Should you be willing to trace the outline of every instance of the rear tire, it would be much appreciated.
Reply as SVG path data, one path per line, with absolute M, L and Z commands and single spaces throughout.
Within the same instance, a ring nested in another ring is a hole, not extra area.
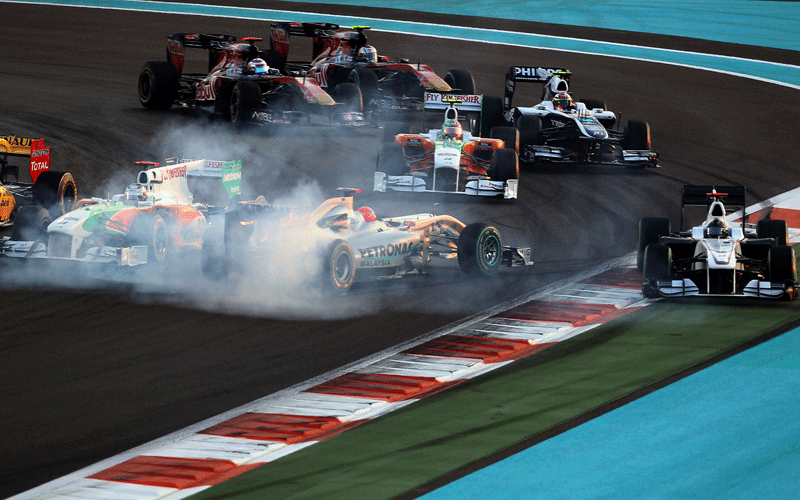
M 355 256 L 352 248 L 350 244 L 343 240 L 337 240 L 330 246 L 325 258 L 323 269 L 323 285 L 330 290 L 342 293 L 347 292 L 351 287 L 355 280 Z
M 496 275 L 502 262 L 502 242 L 498 230 L 493 226 L 482 223 L 473 223 L 468 225 L 461 231 L 457 244 L 457 255 L 460 268 L 465 275 L 476 278 L 486 278 Z
M 165 110 L 170 108 L 174 102 L 177 96 L 178 84 L 179 78 L 177 72 L 170 62 L 163 61 L 150 61 L 145 64 L 140 72 L 138 84 L 138 93 L 140 102 L 145 108 L 156 110 Z
M 757 234 L 758 238 L 773 238 L 778 246 L 786 246 L 788 241 L 788 230 L 786 220 L 779 220 L 763 219 L 758 221 L 757 226 Z
M 381 145 L 376 167 L 376 171 L 383 172 L 389 176 L 399 176 L 405 174 L 408 168 L 406 164 L 404 150 L 401 144 L 393 142 L 386 142 Z
M 665 218 L 646 217 L 640 220 L 639 229 L 639 237 L 637 253 L 637 267 L 641 272 L 644 267 L 644 255 L 646 247 L 651 244 L 660 244 L 660 236 L 668 236 L 671 232 L 670 220 Z
M 39 241 L 48 242 L 48 237 L 47 228 L 52 221 L 50 213 L 45 209 L 39 206 L 33 205 L 23 205 L 17 211 L 15 217 L 12 232 L 10 237 L 12 241 Z
M 378 97 L 379 89 L 379 80 L 377 75 L 374 70 L 367 68 L 354 68 L 348 76 L 348 82 L 357 86 L 361 95 L 362 105 L 361 109 L 368 107 L 371 102 Z
M 232 91 L 230 99 L 230 112 L 229 116 L 232 124 L 239 125 L 249 122 L 251 120 L 253 111 L 261 107 L 262 102 L 261 97 L 261 90 L 259 86 L 256 82 L 248 81 L 241 81 L 236 83 Z
M 503 126 L 505 123 L 503 115 L 503 102 L 502 98 L 495 96 L 484 96 L 482 102 L 480 129 L 480 137 L 486 138 L 490 138 L 492 128 L 496 126 Z
M 35 182 L 32 191 L 32 195 L 35 203 L 48 210 L 54 219 L 72 210 L 77 198 L 77 190 L 75 181 L 73 177 L 70 173 L 51 171 L 46 171 L 40 173 Z
M 355 112 L 363 112 L 364 107 L 363 100 L 363 96 L 359 86 L 354 83 L 347 82 L 338 84 L 332 91 L 332 96 L 336 103 L 344 104 L 346 111 Z
M 474 95 L 476 85 L 473 77 L 469 71 L 461 69 L 452 69 L 444 76 L 444 81 L 457 93 L 469 95 Z

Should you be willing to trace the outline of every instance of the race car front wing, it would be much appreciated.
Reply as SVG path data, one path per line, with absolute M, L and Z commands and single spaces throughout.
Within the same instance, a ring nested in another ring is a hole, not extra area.
M 794 301 L 797 297 L 797 283 L 777 283 L 768 281 L 753 279 L 746 284 L 739 296 L 758 298 L 776 299 L 787 298 Z M 702 293 L 699 287 L 691 279 L 685 278 L 684 279 L 664 280 L 654 281 L 650 283 L 657 295 L 669 298 L 674 297 L 709 296 L 723 296 L 728 297 L 732 294 L 718 294 Z
M 116 247 L 105 246 L 92 248 L 88 250 L 83 258 L 61 257 L 48 256 L 47 245 L 40 241 L 12 241 L 6 236 L 0 244 L 0 256 L 12 258 L 35 259 L 47 259 L 53 261 L 75 261 L 105 264 L 115 264 L 121 267 L 132 267 L 146 264 L 148 260 L 148 248 L 144 246 Z
M 374 185 L 374 191 L 379 192 L 395 191 L 400 192 L 422 192 L 435 193 L 458 194 L 477 196 L 497 197 L 501 196 L 505 199 L 516 199 L 518 192 L 518 179 L 510 179 L 506 181 L 495 181 L 486 179 L 467 181 L 464 191 L 443 191 L 428 189 L 424 179 L 412 175 L 394 176 L 388 175 L 383 172 L 375 172 Z

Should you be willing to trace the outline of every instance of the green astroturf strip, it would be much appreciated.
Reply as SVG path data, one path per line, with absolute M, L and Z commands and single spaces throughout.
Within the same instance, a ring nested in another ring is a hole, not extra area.
M 478 378 L 384 416 L 199 493 L 192 499 L 235 499 L 280 498 L 286 499 L 391 498 L 506 449 L 535 443 L 538 434 L 573 424 L 568 420 L 597 415 L 644 393 L 642 389 L 745 346 L 773 331 L 793 326 L 800 318 L 800 303 L 729 299 L 657 303 Z

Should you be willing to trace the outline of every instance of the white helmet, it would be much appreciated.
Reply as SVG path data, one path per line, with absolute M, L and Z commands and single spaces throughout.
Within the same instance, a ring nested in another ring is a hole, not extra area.
M 376 49 L 372 46 L 367 45 L 359 49 L 358 56 L 367 59 L 368 62 L 373 63 L 377 63 L 378 54 Z
M 146 201 L 147 197 L 147 191 L 144 185 L 136 183 L 128 185 L 125 190 L 124 196 L 126 202 L 131 203 L 136 203 L 140 201 Z
M 247 68 L 257 74 L 266 74 L 269 72 L 269 68 L 265 61 L 260 58 L 256 58 L 247 63 Z

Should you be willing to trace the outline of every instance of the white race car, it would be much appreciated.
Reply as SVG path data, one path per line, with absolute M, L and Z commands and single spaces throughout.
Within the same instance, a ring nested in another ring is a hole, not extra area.
M 209 178 L 215 184 L 221 183 L 230 196 L 239 194 L 241 179 L 241 162 L 171 159 L 162 167 L 157 163 L 137 162 L 155 167 L 140 171 L 135 182 L 127 187 L 124 192 L 107 199 L 89 198 L 78 201 L 73 210 L 50 222 L 47 211 L 35 205 L 22 207 L 16 223 L 24 225 L 9 238 L 4 238 L 0 244 L 0 257 L 45 258 L 127 266 L 141 265 L 150 261 L 163 262 L 171 255 L 190 250 L 200 250 L 207 226 L 206 215 L 215 208 L 196 200 L 190 188 L 190 179 Z
M 394 134 L 390 125 L 386 127 L 384 141 L 377 160 L 374 184 L 374 190 L 378 192 L 394 191 L 452 193 L 513 199 L 517 198 L 519 178 L 518 133 L 513 127 L 494 127 L 486 137 L 476 137 L 467 130 L 479 128 L 477 118 L 468 119 L 468 113 L 481 116 L 484 96 L 478 95 L 457 95 L 451 96 L 426 92 L 425 109 L 445 110 L 443 123 L 440 127 L 421 134 L 402 133 Z
M 708 211 L 704 222 L 688 231 L 671 234 L 670 221 L 664 218 L 645 218 L 641 220 L 637 264 L 643 272 L 643 293 L 646 298 L 709 295 L 735 295 L 752 297 L 797 300 L 797 272 L 794 248 L 787 245 L 788 230 L 785 220 L 762 219 L 753 227 L 742 222 L 741 227 L 728 226 L 729 209 L 733 206 L 745 208 L 745 189 L 741 186 L 683 186 L 682 214 L 686 206 L 707 205 Z M 728 210 L 723 203 L 724 199 L 728 205 Z
M 651 151 L 650 128 L 646 121 L 629 120 L 622 132 L 611 128 L 616 123 L 617 117 L 613 112 L 607 110 L 604 101 L 586 99 L 581 102 L 575 102 L 570 94 L 568 82 L 570 74 L 569 70 L 511 66 L 506 76 L 505 97 L 503 103 L 503 120 L 519 129 L 519 161 L 530 163 L 545 162 L 580 164 L 623 165 L 637 168 L 658 166 L 658 152 Z M 517 82 L 541 82 L 545 84 L 541 102 L 532 106 L 511 107 Z
M 315 209 L 269 205 L 260 197 L 253 201 L 238 201 L 225 212 L 222 238 L 210 239 L 203 246 L 202 270 L 207 277 L 214 279 L 226 277 L 230 271 L 246 271 L 257 265 L 265 250 L 282 242 L 290 242 L 291 252 L 302 252 L 304 262 L 321 257 L 320 277 L 325 288 L 343 292 L 349 290 L 355 282 L 423 272 L 432 260 L 457 258 L 461 270 L 470 277 L 486 277 L 494 275 L 501 266 L 511 267 L 531 264 L 529 248 L 503 247 L 499 232 L 494 226 L 481 223 L 465 224 L 448 215 L 419 214 L 378 219 L 370 207 L 353 210 L 353 194 L 361 191 L 353 189 L 343 189 L 343 195 L 325 201 Z

